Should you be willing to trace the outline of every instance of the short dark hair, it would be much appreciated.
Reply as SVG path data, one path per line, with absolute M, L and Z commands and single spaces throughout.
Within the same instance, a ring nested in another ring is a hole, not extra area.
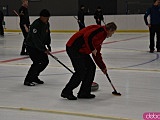
M 117 25 L 113 22 L 109 22 L 111 23 L 106 24 L 106 29 L 111 31 L 115 31 L 117 29 Z
M 21 0 L 22 2 L 22 3 L 26 1 L 29 1 L 27 0 Z
M 154 3 L 158 0 L 153 0 L 153 4 Z
M 101 9 L 100 5 L 99 7 L 98 5 L 97 9 Z
M 82 5 L 81 4 L 80 9 L 83 7 L 84 7 L 86 6 Z
M 42 11 L 41 9 L 40 16 L 46 17 L 50 17 L 50 13 L 47 9 L 43 9 Z

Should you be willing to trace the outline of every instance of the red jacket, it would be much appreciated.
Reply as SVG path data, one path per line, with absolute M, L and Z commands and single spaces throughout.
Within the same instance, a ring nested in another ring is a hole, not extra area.
M 107 30 L 105 26 L 95 25 L 91 25 L 87 27 L 74 34 L 69 40 L 66 45 L 67 46 L 69 47 L 72 46 L 72 45 L 76 39 L 77 39 L 81 36 L 83 36 L 84 43 L 80 49 L 79 50 L 80 53 L 89 54 L 93 52 L 92 51 L 96 49 L 97 51 L 97 53 L 95 57 L 92 53 L 94 60 L 101 70 L 102 69 L 106 68 L 106 66 L 103 61 L 102 58 L 100 51 L 101 51 L 101 46 L 104 40 L 106 39 L 107 35 Z

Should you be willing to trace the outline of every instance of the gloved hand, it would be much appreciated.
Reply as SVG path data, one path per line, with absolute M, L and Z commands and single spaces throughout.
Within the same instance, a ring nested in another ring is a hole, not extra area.
M 107 68 L 105 68 L 103 69 L 100 70 L 105 74 L 107 74 Z
M 48 50 L 51 52 L 51 46 L 49 45 L 47 45 Z

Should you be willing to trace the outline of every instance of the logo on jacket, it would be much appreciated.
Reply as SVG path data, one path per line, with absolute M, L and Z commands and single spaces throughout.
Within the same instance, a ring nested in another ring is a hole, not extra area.
M 33 33 L 37 33 L 37 29 L 33 29 Z

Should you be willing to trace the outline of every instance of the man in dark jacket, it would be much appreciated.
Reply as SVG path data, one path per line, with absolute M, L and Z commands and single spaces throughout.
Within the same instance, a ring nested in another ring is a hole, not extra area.
M 2 36 L 3 38 L 4 34 L 3 22 L 4 20 L 4 15 L 2 11 L 0 11 L 0 36 Z
M 79 30 L 83 29 L 84 28 L 85 28 L 84 18 L 85 10 L 85 6 L 83 5 L 81 5 L 79 10 L 78 13 L 78 18 Z
M 156 44 L 157 52 L 160 52 L 160 0 L 154 0 L 154 2 L 153 6 L 148 9 L 147 10 L 144 16 L 144 20 L 146 25 L 149 27 L 150 35 L 150 44 L 149 49 L 150 47 L 150 53 L 153 53 L 155 49 L 154 46 L 155 48 L 155 43 L 154 38 L 156 33 L 157 37 L 157 41 Z M 150 14 L 150 23 L 148 23 L 147 17 L 149 16 Z
M 35 86 L 37 84 L 42 84 L 45 83 L 38 78 L 38 77 L 41 72 L 46 68 L 49 62 L 48 55 L 47 55 L 51 50 L 50 44 L 51 42 L 50 31 L 49 26 L 49 22 L 48 22 L 50 15 L 49 11 L 45 9 L 43 9 L 40 13 L 40 18 L 36 19 L 32 24 L 30 27 L 30 28 L 26 41 L 27 50 L 31 59 L 33 62 L 33 63 L 30 68 L 24 82 L 24 85 L 29 86 Z
M 70 58 L 75 71 L 70 80 L 62 91 L 61 96 L 61 97 L 66 98 L 70 100 L 76 100 L 78 96 L 78 98 L 86 99 L 95 98 L 95 95 L 91 94 L 91 85 L 94 79 L 96 68 L 96 66 L 89 54 L 93 53 L 92 54 L 93 58 L 96 63 L 105 75 L 107 73 L 107 69 L 105 64 L 102 59 L 101 52 L 101 46 L 103 42 L 106 38 L 111 37 L 114 32 L 116 31 L 117 27 L 115 24 L 116 23 L 110 22 L 112 23 L 108 23 L 106 26 L 92 25 L 87 27 L 74 34 L 69 40 L 66 45 L 66 49 L 67 53 Z M 80 89 L 78 93 L 78 95 L 76 98 L 73 94 L 73 90 L 78 87 L 81 82 L 82 82 Z
M 101 25 L 101 21 L 103 21 L 104 20 L 102 10 L 100 6 L 98 7 L 97 8 L 94 14 L 94 17 L 96 21 L 97 25 Z
M 24 41 L 23 42 L 21 51 L 20 55 L 27 55 L 28 54 L 26 50 L 25 40 L 27 37 L 29 29 L 30 22 L 29 18 L 28 7 L 28 0 L 22 0 L 22 5 L 19 10 L 20 22 L 20 27 L 24 37 Z

